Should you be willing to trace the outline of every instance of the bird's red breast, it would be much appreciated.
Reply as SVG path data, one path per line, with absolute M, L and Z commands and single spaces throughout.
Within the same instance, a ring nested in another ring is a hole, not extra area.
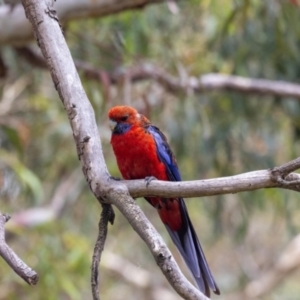
M 125 106 L 116 106 L 109 111 L 109 118 L 114 121 L 120 124 L 121 123 L 130 125 L 130 129 L 120 134 L 112 134 L 111 142 L 117 161 L 118 166 L 124 179 L 143 179 L 149 176 L 153 176 L 160 180 L 168 180 L 165 166 L 159 159 L 157 155 L 156 144 L 152 135 L 146 130 L 145 126 L 150 124 L 149 120 L 137 113 L 135 109 Z M 126 120 L 124 116 L 128 116 Z

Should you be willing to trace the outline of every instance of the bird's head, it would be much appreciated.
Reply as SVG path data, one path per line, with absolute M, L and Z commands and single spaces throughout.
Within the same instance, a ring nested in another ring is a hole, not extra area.
M 121 134 L 127 132 L 131 127 L 135 125 L 139 125 L 142 121 L 147 120 L 146 118 L 137 112 L 137 110 L 132 107 L 128 106 L 116 106 L 112 108 L 111 108 L 108 113 L 110 127 L 113 133 L 117 134 Z

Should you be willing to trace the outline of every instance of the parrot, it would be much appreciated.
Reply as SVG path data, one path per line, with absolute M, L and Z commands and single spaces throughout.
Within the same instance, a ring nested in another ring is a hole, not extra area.
M 143 115 L 139 113 L 136 109 L 130 106 L 113 106 L 108 113 L 109 123 L 112 133 L 110 142 L 112 146 L 121 175 L 126 180 L 141 179 L 150 180 L 154 179 L 166 181 L 181 181 L 181 177 L 175 157 L 164 134 Z M 144 197 L 157 211 L 169 234 L 191 273 L 199 290 L 204 293 L 207 297 L 210 297 L 210 288 L 215 294 L 220 295 L 219 289 L 213 277 L 201 246 L 191 221 L 183 198 L 172 198 L 152 197 Z

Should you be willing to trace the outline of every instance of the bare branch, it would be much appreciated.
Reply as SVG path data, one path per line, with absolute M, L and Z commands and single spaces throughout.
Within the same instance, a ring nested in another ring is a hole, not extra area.
M 251 191 L 263 188 L 275 188 L 275 187 L 288 189 L 300 192 L 300 185 L 297 180 L 300 180 L 300 174 L 294 173 L 289 174 L 286 178 L 292 178 L 295 184 L 291 185 L 287 182 L 287 184 L 283 183 L 275 178 L 272 170 L 260 170 L 258 171 L 249 172 L 233 176 L 209 179 L 177 182 L 170 182 L 154 180 L 147 186 L 146 180 L 138 180 L 122 181 L 127 187 L 130 194 L 133 198 L 149 196 L 174 197 L 195 197 L 210 196 L 224 194 L 239 193 L 237 192 Z M 279 175 L 278 178 L 282 178 Z
M 107 73 L 110 79 L 111 83 L 119 82 L 125 75 L 129 76 L 133 82 L 144 80 L 154 80 L 160 84 L 170 92 L 175 94 L 193 92 L 198 93 L 215 90 L 231 90 L 248 94 L 260 94 L 285 97 L 292 97 L 300 99 L 300 86 L 299 84 L 282 81 L 248 78 L 237 76 L 215 73 L 207 74 L 197 77 L 182 78 L 171 75 L 161 68 L 150 64 L 140 64 L 142 65 L 133 66 L 125 69 L 121 68 L 111 73 Z M 84 71 L 87 76 L 94 79 L 99 80 L 100 72 L 104 72 L 103 70 L 99 70 L 87 63 L 81 62 L 78 61 L 76 65 L 80 69 Z
M 112 225 L 115 217 L 112 206 L 108 204 L 102 204 L 102 211 L 99 223 L 98 230 L 98 235 L 94 250 L 92 261 L 91 276 L 91 283 L 93 299 L 96 300 L 100 300 L 99 291 L 99 274 L 98 269 L 105 243 L 107 234 L 107 226 L 109 221 Z
M 150 4 L 162 2 L 165 0 L 121 0 L 123 1 L 115 0 L 108 1 L 102 0 L 65 0 L 63 1 L 54 1 L 54 8 L 57 12 L 62 24 L 74 19 L 79 19 L 91 17 L 100 17 L 131 9 L 140 9 Z M 17 4 L 12 7 L 11 5 L 0 5 L 0 45 L 7 45 L 24 46 L 33 40 L 32 28 L 27 19 L 26 19 L 22 5 Z
M 38 281 L 38 277 L 37 273 L 25 264 L 16 254 L 6 243 L 5 238 L 5 223 L 11 218 L 6 214 L 1 214 L 0 212 L 0 255 L 14 271 L 30 285 L 36 285 Z
M 293 187 L 293 186 L 297 188 L 298 185 L 300 185 L 300 181 L 299 176 L 295 176 L 294 174 L 289 174 L 292 172 L 300 168 L 300 157 L 299 157 L 295 159 L 278 167 L 276 167 L 271 170 L 272 172 L 273 180 L 277 181 L 283 187 Z
M 180 93 L 194 92 L 196 93 L 214 90 L 232 90 L 244 93 L 252 93 L 265 94 L 277 96 L 286 96 L 295 97 L 300 99 L 300 85 L 292 83 L 280 81 L 276 81 L 261 79 L 244 78 L 244 77 L 221 74 L 213 73 L 203 75 L 199 77 L 190 77 L 186 79 L 178 78 L 157 67 L 149 65 L 143 65 L 131 69 L 130 72 L 133 80 L 137 80 L 149 78 L 155 80 L 162 85 L 169 91 L 173 93 L 182 92 Z M 115 79 L 118 75 L 117 73 L 114 75 Z
M 160 236 L 128 193 L 126 186 L 124 184 L 110 180 L 102 151 L 101 143 L 96 123 L 93 109 L 83 89 L 69 50 L 66 44 L 54 11 L 45 1 L 37 0 L 22 0 L 27 16 L 32 24 L 36 38 L 44 56 L 52 76 L 53 81 L 57 89 L 68 115 L 77 148 L 78 156 L 82 163 L 85 176 L 93 193 L 100 202 L 108 204 L 113 204 L 123 213 L 134 229 L 146 243 L 163 273 L 179 295 L 186 299 L 208 299 L 185 278 L 179 269 L 169 250 Z
M 125 80 L 133 82 L 137 82 L 145 80 L 153 80 L 162 85 L 168 91 L 175 94 L 192 92 L 199 93 L 216 90 L 229 90 L 249 94 L 261 94 L 275 96 L 300 98 L 300 85 L 295 83 L 272 80 L 258 79 L 229 75 L 215 73 L 207 74 L 198 77 L 191 77 L 183 79 L 173 76 L 163 69 L 154 65 L 146 63 L 125 68 L 120 68 L 112 72 L 96 68 L 87 62 L 76 60 L 75 63 L 77 69 L 83 72 L 86 77 L 98 81 L 104 77 L 108 79 L 110 84 L 116 84 Z M 30 63 L 37 67 L 45 68 L 46 64 L 43 58 L 37 53 L 29 47 L 20 47 L 15 50 Z
M 264 79 L 260 79 L 246 78 L 238 76 L 211 73 L 199 77 L 196 81 L 192 79 L 189 83 L 196 91 L 207 90 L 232 90 L 248 94 L 249 93 L 254 93 L 258 94 L 265 95 L 279 96 L 300 98 L 300 85 L 295 83 L 291 83 L 283 81 L 275 81 Z

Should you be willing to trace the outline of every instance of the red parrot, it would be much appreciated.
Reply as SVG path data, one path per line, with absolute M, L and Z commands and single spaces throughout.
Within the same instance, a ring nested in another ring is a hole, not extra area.
M 112 131 L 111 142 L 117 161 L 119 169 L 124 179 L 141 179 L 154 177 L 159 180 L 172 181 L 181 181 L 181 177 L 177 165 L 176 160 L 164 135 L 156 126 L 152 125 L 146 117 L 138 113 L 133 107 L 125 106 L 116 106 L 111 108 L 108 114 L 110 125 Z M 221 294 L 214 280 L 186 208 L 183 198 L 174 198 L 146 197 L 145 199 L 157 210 L 161 219 L 189 269 L 198 287 L 206 296 L 210 297 L 210 289 L 217 294 Z

